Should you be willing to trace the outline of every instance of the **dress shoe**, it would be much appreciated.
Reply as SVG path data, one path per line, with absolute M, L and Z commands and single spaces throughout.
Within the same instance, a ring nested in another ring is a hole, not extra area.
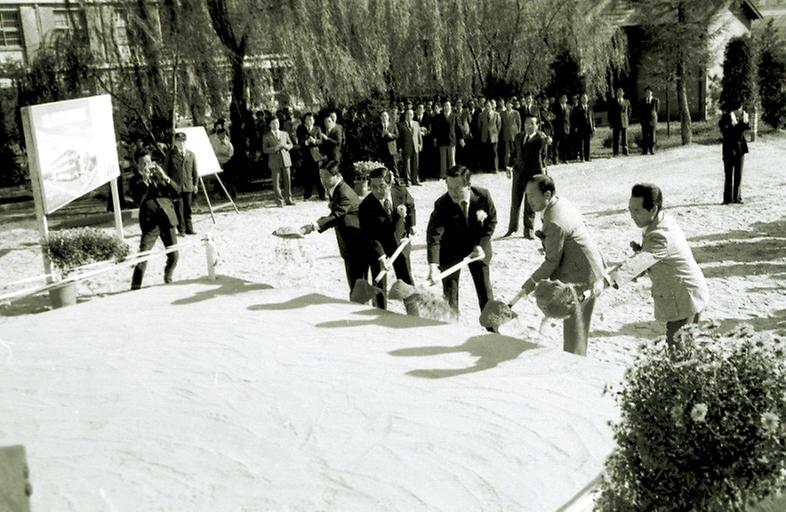
M 179 236 L 185 236 L 186 233 L 185 230 L 178 230 L 177 232 Z
M 421 186 L 423 185 L 419 182 L 413 182 L 412 185 L 415 186 Z
M 185 232 L 186 235 L 195 235 L 198 233 L 193 230 L 190 230 Z
M 524 235 L 524 238 L 530 240 L 534 240 L 534 236 L 532 232 L 531 231 L 527 231 Z
M 734 201 L 734 204 L 744 204 L 744 201 L 740 199 Z
M 290 200 L 286 202 L 286 205 L 293 205 L 297 204 L 292 200 Z
M 516 232 L 515 230 L 510 230 L 504 234 L 503 237 L 503 238 L 507 238 L 512 236 L 517 233 Z

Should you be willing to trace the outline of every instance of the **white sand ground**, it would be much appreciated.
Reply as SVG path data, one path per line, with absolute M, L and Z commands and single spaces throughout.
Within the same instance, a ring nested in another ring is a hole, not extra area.
M 743 185 L 745 205 L 720 206 L 723 177 L 720 146 L 693 146 L 660 152 L 654 156 L 636 156 L 557 166 L 549 170 L 557 182 L 559 194 L 569 199 L 583 212 L 588 226 L 609 261 L 619 261 L 629 253 L 628 243 L 641 237 L 626 211 L 630 188 L 637 181 L 652 181 L 663 187 L 667 209 L 679 220 L 708 279 L 712 300 L 705 315 L 727 326 L 745 320 L 758 329 L 786 334 L 786 293 L 786 142 L 782 137 L 751 143 L 751 153 L 747 155 Z M 269 198 L 262 200 L 247 200 L 239 215 L 227 210 L 217 214 L 217 224 L 212 224 L 208 215 L 197 215 L 197 230 L 214 234 L 221 254 L 220 273 L 285 288 L 307 287 L 333 296 L 348 297 L 348 291 L 333 232 L 311 236 L 301 242 L 275 239 L 270 232 L 282 225 L 300 225 L 328 212 L 325 202 L 299 201 L 295 207 L 273 208 Z M 593 321 L 588 357 L 621 365 L 630 364 L 640 343 L 652 340 L 663 333 L 663 326 L 653 321 L 648 279 L 644 278 L 626 288 L 609 292 L 599 299 Z M 8 282 L 42 272 L 34 219 L 0 211 L 0 282 Z M 496 297 L 511 297 L 543 258 L 538 252 L 539 243 L 517 238 L 493 241 L 492 281 Z M 416 279 L 426 276 L 425 230 L 433 201 L 445 190 L 442 182 L 427 182 L 424 187 L 411 187 L 417 205 L 419 231 L 412 259 Z M 519 320 L 503 328 L 505 333 L 557 348 L 561 347 L 561 325 L 550 326 L 542 335 L 536 332 L 541 316 L 533 301 L 518 304 Z M 499 175 L 476 175 L 473 182 L 491 190 L 499 212 L 498 238 L 506 231 L 509 208 L 509 180 Z M 89 281 L 80 288 L 84 300 L 127 289 L 131 280 L 129 269 Z M 479 312 L 471 280 L 466 272 L 461 277 L 462 324 L 475 326 Z M 186 279 L 205 275 L 204 254 L 192 251 L 182 253 L 176 277 Z M 48 308 L 47 297 L 24 300 L 0 309 L 0 315 L 24 314 Z M 146 283 L 161 283 L 163 264 L 163 257 L 149 265 Z M 138 227 L 129 225 L 130 244 L 138 245 Z M 403 311 L 402 304 L 393 304 L 392 310 Z
M 381 311 L 304 289 L 280 289 L 221 276 L 217 282 L 187 281 L 125 293 L 38 315 L 6 320 L 0 335 L 0 444 L 26 444 L 33 486 L 32 509 L 58 511 L 430 511 L 554 511 L 597 475 L 613 443 L 606 421 L 616 416 L 610 398 L 601 396 L 604 384 L 620 380 L 622 368 L 462 325 L 437 323 Z

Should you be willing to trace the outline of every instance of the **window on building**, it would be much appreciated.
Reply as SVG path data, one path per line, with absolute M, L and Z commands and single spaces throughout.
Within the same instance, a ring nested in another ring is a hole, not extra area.
M 0 47 L 22 48 L 22 34 L 20 21 L 18 11 L 14 10 L 0 10 Z
M 117 50 L 121 57 L 125 59 L 130 56 L 129 34 L 128 23 L 128 13 L 126 9 L 119 8 L 115 8 L 112 17 L 112 37 Z
M 65 32 L 73 29 L 82 30 L 86 29 L 86 20 L 84 11 L 77 9 L 53 9 L 54 29 L 56 31 L 61 31 Z

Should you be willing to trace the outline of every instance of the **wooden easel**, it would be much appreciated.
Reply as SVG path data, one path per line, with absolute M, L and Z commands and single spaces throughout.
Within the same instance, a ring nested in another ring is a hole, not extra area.
M 211 204 L 207 190 L 202 175 L 199 176 L 199 182 L 209 209 L 212 221 L 216 224 L 214 213 L 214 211 L 231 206 L 238 215 L 239 211 L 237 207 L 223 183 L 218 173 L 215 174 L 213 174 L 217 180 L 220 186 L 227 198 L 229 202 L 216 205 L 215 207 Z

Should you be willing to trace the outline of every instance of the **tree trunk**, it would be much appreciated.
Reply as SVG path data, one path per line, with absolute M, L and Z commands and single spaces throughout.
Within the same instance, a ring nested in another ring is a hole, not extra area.
M 667 134 L 667 138 L 669 138 L 671 134 L 670 129 L 670 97 L 669 88 L 668 85 L 665 89 L 666 101 L 666 116 Z
M 678 63 L 677 78 L 677 88 L 678 104 L 680 113 L 682 145 L 689 145 L 692 141 L 692 131 L 690 111 L 687 93 L 687 89 L 686 85 L 687 79 L 686 66 L 684 62 Z

